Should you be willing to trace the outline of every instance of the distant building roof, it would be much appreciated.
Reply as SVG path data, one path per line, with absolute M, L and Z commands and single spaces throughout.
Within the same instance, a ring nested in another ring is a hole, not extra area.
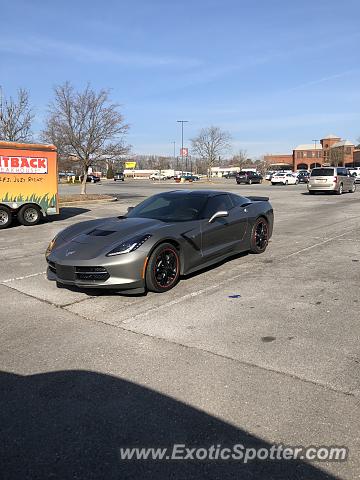
M 328 135 L 321 140 L 330 139 L 338 139 L 342 138 L 336 135 L 331 134 L 329 135 Z
M 332 145 L 331 148 L 334 148 L 344 146 L 356 146 L 352 142 L 347 140 L 343 140 L 343 141 L 338 142 Z
M 315 144 L 300 144 L 294 149 L 295 151 L 298 150 L 322 150 L 322 148 L 321 144 L 316 144 L 316 147 Z

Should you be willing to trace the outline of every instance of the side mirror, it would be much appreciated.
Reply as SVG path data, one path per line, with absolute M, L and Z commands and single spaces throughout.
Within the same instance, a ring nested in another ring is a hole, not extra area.
M 218 211 L 210 218 L 208 223 L 213 223 L 217 218 L 221 218 L 226 217 L 229 215 L 227 211 Z
M 134 208 L 135 207 L 131 206 L 129 207 L 128 207 L 127 211 L 128 213 L 132 211 Z

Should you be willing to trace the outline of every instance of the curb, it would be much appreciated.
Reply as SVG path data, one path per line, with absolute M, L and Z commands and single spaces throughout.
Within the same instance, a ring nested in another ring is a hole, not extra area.
M 115 202 L 119 200 L 115 197 L 112 197 L 108 199 L 90 200 L 79 201 L 65 202 L 59 202 L 59 208 L 66 206 L 86 205 L 96 203 L 94 204 L 101 203 L 106 203 Z

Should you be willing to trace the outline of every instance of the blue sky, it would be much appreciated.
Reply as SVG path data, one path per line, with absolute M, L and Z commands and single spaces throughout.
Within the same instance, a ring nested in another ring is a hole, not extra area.
M 40 131 L 54 85 L 70 80 L 80 90 L 89 81 L 94 88 L 110 88 L 113 99 L 122 104 L 125 117 L 131 126 L 128 138 L 134 153 L 172 154 L 174 139 L 180 145 L 180 128 L 175 120 L 184 119 L 190 121 L 185 127 L 185 144 L 203 127 L 215 125 L 229 131 L 233 138 L 233 153 L 243 148 L 253 157 L 266 153 L 286 153 L 299 143 L 308 143 L 330 133 L 355 141 L 360 135 L 360 2 L 356 0 L 304 0 L 300 1 L 280 0 L 166 0 L 102 0 L 79 0 L 55 2 L 35 0 L 1 1 L 0 62 L 0 82 L 6 94 L 13 94 L 19 86 L 29 89 L 37 115 L 34 131 Z

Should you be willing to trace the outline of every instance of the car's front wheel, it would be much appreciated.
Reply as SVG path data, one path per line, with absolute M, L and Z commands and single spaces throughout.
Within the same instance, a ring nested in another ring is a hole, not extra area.
M 269 240 L 269 225 L 266 219 L 261 217 L 256 220 L 253 226 L 251 234 L 250 249 L 251 253 L 258 254 L 262 253 L 266 250 Z
M 354 183 L 352 187 L 349 191 L 349 193 L 355 193 L 356 189 L 356 184 Z
M 180 258 L 178 250 L 171 243 L 164 243 L 157 246 L 152 253 L 147 266 L 146 275 L 146 285 L 148 290 L 153 292 L 160 293 L 167 291 L 174 287 L 179 279 L 180 271 Z

